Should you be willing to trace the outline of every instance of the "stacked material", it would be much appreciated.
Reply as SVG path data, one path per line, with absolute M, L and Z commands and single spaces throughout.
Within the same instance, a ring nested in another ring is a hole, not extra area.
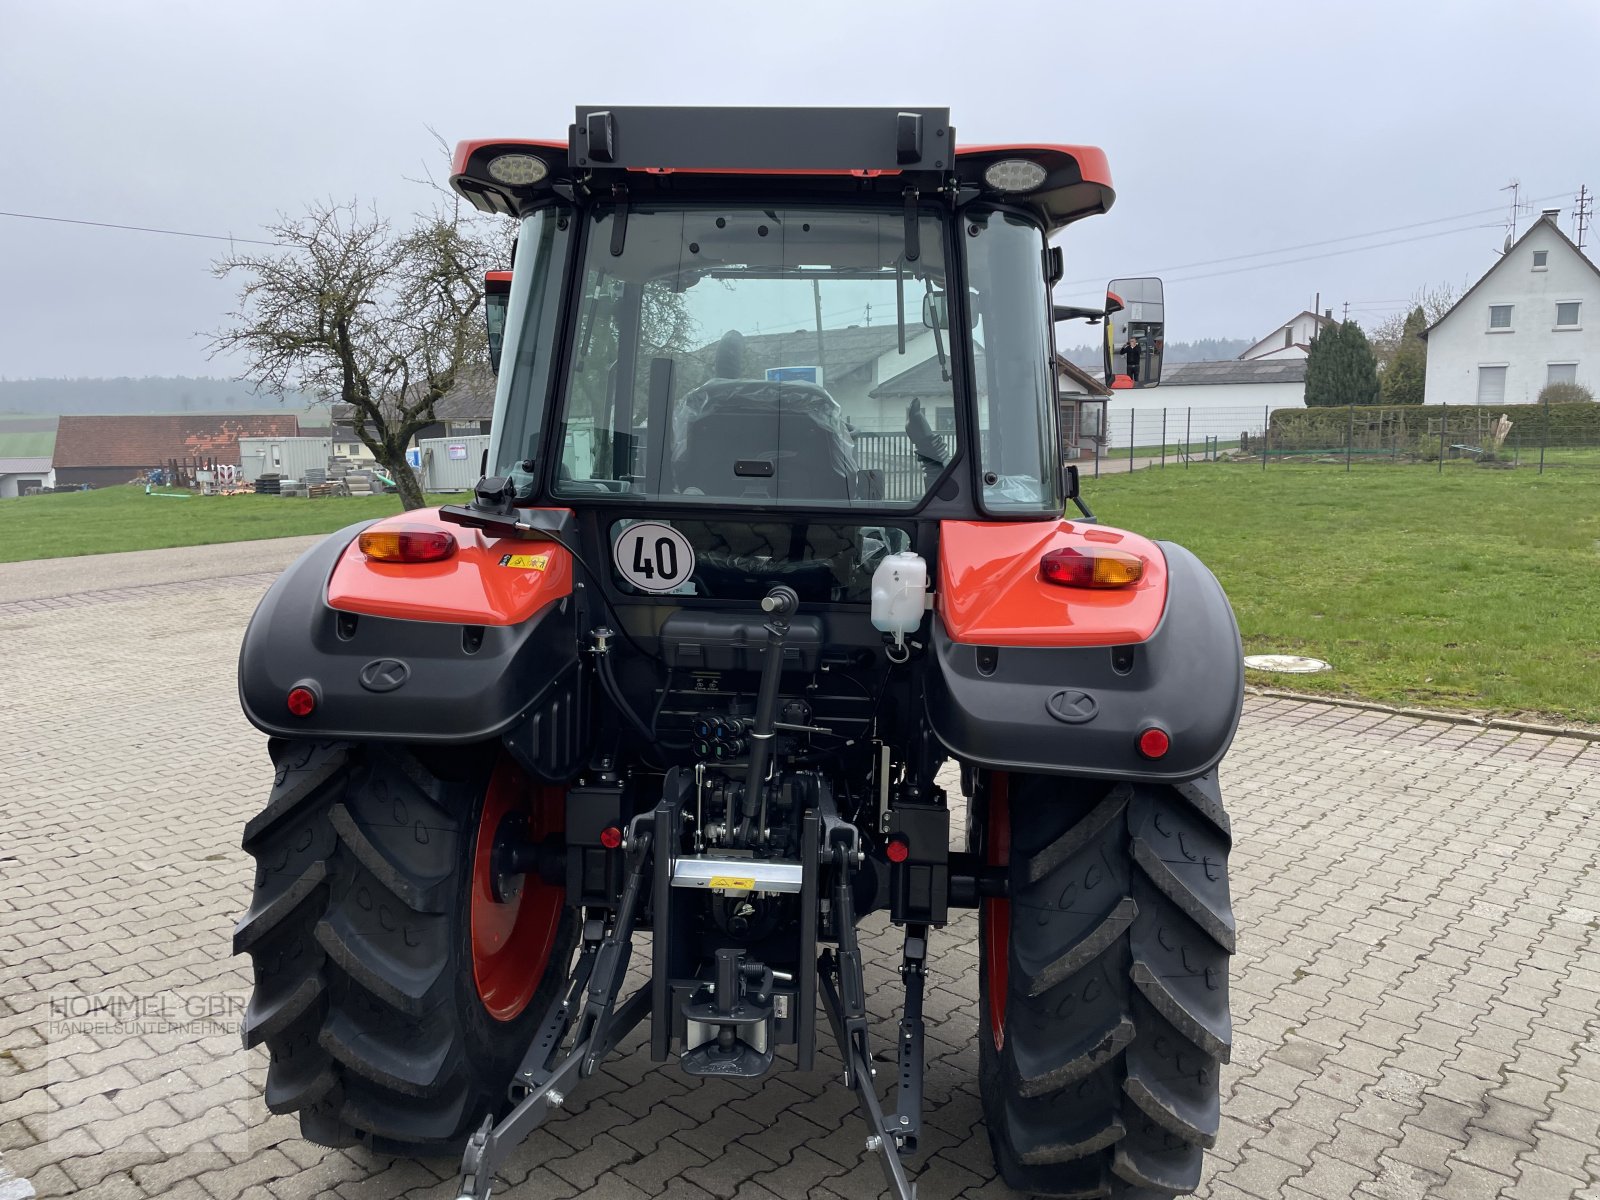
M 371 494 L 374 490 L 371 475 L 363 471 L 351 471 L 345 477 L 345 482 L 351 495 L 359 496 Z
M 255 490 L 257 494 L 280 494 L 281 475 L 274 473 L 259 475 L 255 482 Z
M 306 493 L 306 486 L 301 480 L 281 479 L 278 486 L 279 495 L 285 496 L 304 497 Z

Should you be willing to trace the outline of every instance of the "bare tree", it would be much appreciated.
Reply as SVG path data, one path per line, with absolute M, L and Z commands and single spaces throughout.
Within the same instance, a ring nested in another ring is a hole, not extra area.
M 1421 309 L 1424 320 L 1423 328 L 1431 327 L 1451 309 L 1464 292 L 1465 288 L 1445 282 L 1434 287 L 1421 287 L 1414 293 L 1406 308 L 1393 313 L 1366 331 L 1381 374 L 1387 368 L 1406 337 L 1406 325 L 1414 310 Z
M 311 204 L 300 217 L 281 216 L 267 231 L 282 249 L 259 252 L 236 250 L 213 263 L 218 278 L 239 274 L 244 280 L 230 325 L 212 335 L 211 353 L 236 354 L 243 360 L 243 375 L 274 394 L 300 389 L 353 407 L 355 433 L 394 478 L 406 509 L 425 505 L 423 490 L 404 455 L 412 436 L 435 420 L 434 407 L 466 371 L 487 370 L 487 345 L 482 310 L 484 269 L 506 262 L 506 226 L 465 214 L 452 197 L 399 233 L 375 211 L 352 202 Z

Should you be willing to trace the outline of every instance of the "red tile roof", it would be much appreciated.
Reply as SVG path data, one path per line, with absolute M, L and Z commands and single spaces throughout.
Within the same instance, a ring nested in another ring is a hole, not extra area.
M 168 459 L 202 457 L 214 458 L 220 463 L 239 464 L 238 438 L 297 436 L 299 419 L 293 414 L 208 415 L 169 414 L 139 416 L 90 415 L 84 416 L 64 415 L 59 418 L 53 461 L 55 468 L 96 467 L 148 468 L 167 463 Z

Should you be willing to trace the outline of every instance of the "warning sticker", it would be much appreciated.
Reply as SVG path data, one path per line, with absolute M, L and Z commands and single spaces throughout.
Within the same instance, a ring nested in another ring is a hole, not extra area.
M 754 878 L 726 876 L 713 876 L 710 880 L 708 886 L 711 889 L 744 890 L 753 890 L 755 886 Z
M 499 561 L 499 566 L 544 571 L 547 567 L 549 558 L 547 554 L 530 555 L 526 554 L 505 554 Z

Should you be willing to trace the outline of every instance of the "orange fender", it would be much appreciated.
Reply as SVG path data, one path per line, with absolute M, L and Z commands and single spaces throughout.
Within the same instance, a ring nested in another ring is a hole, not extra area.
M 976 645 L 1052 647 L 1125 645 L 1147 641 L 1161 621 L 1167 594 L 1167 563 L 1158 545 L 1140 535 L 1096 524 L 1063 520 L 1009 523 L 941 521 L 939 583 L 935 608 L 953 642 Z M 1050 550 L 1105 545 L 1135 554 L 1145 563 L 1141 579 L 1129 587 L 1101 589 L 1066 587 L 1044 581 L 1039 560 Z
M 368 559 L 355 540 L 343 551 L 328 582 L 327 601 L 330 608 L 373 616 L 411 620 L 502 626 L 520 624 L 546 605 L 572 592 L 572 561 L 568 551 L 551 541 L 487 538 L 482 531 L 441 521 L 437 509 L 424 509 L 384 519 L 368 528 L 423 527 L 448 531 L 457 539 L 457 553 L 442 561 L 430 563 L 379 562 Z

